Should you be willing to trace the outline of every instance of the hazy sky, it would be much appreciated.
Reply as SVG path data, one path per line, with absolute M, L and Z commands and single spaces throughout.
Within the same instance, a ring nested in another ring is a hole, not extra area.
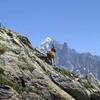
M 69 47 L 76 49 L 79 52 L 91 52 L 92 54 L 96 54 L 100 55 L 100 0 L 0 0 L 0 21 L 3 25 L 8 27 L 28 37 L 29 39 L 32 43 L 34 47 L 37 46 L 48 36 L 53 37 L 51 38 L 55 39 L 61 43 L 62 43 L 65 41 L 68 43 Z

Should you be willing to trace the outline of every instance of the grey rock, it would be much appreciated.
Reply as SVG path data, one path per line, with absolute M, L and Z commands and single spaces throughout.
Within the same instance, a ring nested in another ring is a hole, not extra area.
M 0 28 L 0 75 L 0 83 L 4 86 L 10 87 L 8 88 L 10 89 L 5 88 L 1 89 L 0 87 L 0 96 L 1 100 L 93 100 L 90 98 L 99 98 L 100 83 L 99 82 L 93 75 L 89 74 L 89 75 L 85 77 L 79 74 L 76 74 L 64 69 L 58 68 L 60 67 L 55 68 L 55 67 L 50 65 L 45 61 L 46 55 L 46 54 L 42 52 L 35 48 L 34 49 L 28 39 L 24 36 L 19 35 L 19 33 L 15 32 L 12 31 L 6 28 Z M 65 45 L 64 48 L 68 48 L 67 44 L 63 44 Z M 25 82 L 24 86 L 23 83 L 23 82 Z M 9 99 L 5 99 L 8 98 L 9 96 Z
M 51 72 L 51 76 L 50 74 L 51 79 L 63 89 L 71 95 L 78 100 L 90 100 L 89 96 L 79 82 L 75 81 L 71 80 L 73 79 L 67 78 L 59 74 L 55 75 L 57 74 L 52 74 Z

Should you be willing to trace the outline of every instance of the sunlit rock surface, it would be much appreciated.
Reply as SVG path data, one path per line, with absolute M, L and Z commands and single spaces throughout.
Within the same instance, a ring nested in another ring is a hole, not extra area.
M 98 80 L 91 74 L 90 74 L 86 76 L 79 75 L 68 71 L 64 69 L 52 66 L 45 62 L 44 58 L 47 56 L 36 49 L 34 48 L 33 48 L 27 37 L 22 36 L 18 33 L 6 28 L 0 28 L 0 100 L 100 100 L 97 98 L 100 98 L 100 84 Z

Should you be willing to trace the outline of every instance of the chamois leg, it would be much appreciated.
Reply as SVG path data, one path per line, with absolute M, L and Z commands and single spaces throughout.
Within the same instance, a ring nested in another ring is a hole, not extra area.
M 51 66 L 52 64 L 52 59 L 48 58 L 48 62 Z
M 50 65 L 52 65 L 52 59 L 50 59 Z
M 53 57 L 53 64 L 55 67 L 55 59 Z
M 52 57 L 51 61 L 51 65 L 54 65 L 54 59 Z

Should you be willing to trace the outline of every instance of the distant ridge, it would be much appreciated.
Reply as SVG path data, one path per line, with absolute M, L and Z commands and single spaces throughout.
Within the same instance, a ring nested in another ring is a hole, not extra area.
M 55 40 L 49 37 L 48 37 L 40 44 L 39 48 L 41 51 L 46 52 L 48 49 L 49 48 L 51 47 L 52 43 L 54 44 L 57 51 L 56 60 L 56 64 L 59 66 L 61 66 L 67 69 L 75 72 L 78 73 L 85 75 L 89 73 L 93 73 L 100 81 L 100 57 L 95 55 L 94 57 L 91 53 L 79 53 L 74 49 L 69 48 L 67 43 L 66 42 L 62 44 L 61 44 Z

